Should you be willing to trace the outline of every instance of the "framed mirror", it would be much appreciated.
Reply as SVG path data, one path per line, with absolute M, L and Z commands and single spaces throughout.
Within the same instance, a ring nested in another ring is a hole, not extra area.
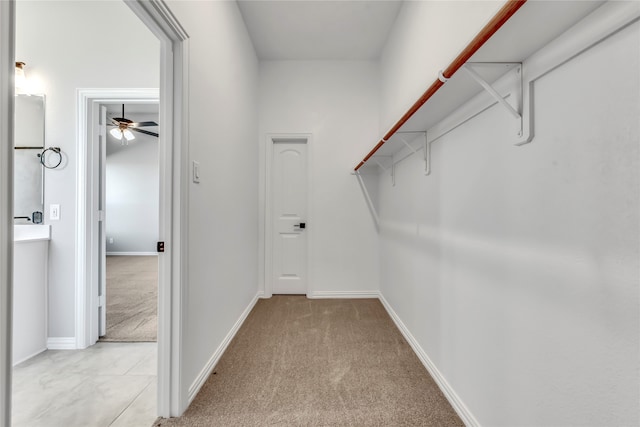
M 43 151 L 45 144 L 45 95 L 33 95 L 17 94 L 15 98 L 15 117 L 14 128 L 15 132 L 14 145 L 14 218 L 16 222 L 25 223 L 42 223 L 44 203 L 44 169 L 40 161 L 39 154 Z

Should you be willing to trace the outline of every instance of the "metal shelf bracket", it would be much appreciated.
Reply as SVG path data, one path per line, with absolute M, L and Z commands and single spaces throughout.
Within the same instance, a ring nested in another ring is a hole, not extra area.
M 519 138 L 523 133 L 523 118 L 521 113 L 522 109 L 523 90 L 522 79 L 522 63 L 495 63 L 483 62 L 481 63 L 465 63 L 462 68 L 467 72 L 467 74 L 471 77 L 488 93 L 512 116 L 520 122 L 520 128 L 518 132 Z M 514 108 L 493 86 L 489 83 L 474 69 L 474 65 L 503 67 L 506 65 L 510 65 L 514 66 L 519 77 L 519 87 L 517 88 L 518 92 L 516 98 L 518 104 L 518 109 Z
M 416 154 L 421 150 L 423 150 L 423 160 L 425 163 L 425 175 L 429 175 L 431 172 L 431 142 L 428 140 L 426 131 L 408 131 L 404 132 L 398 131 L 394 136 L 398 138 L 411 151 L 410 155 Z M 416 148 L 412 145 L 405 139 L 400 135 L 405 134 L 418 134 L 422 134 L 423 141 L 419 148 Z M 406 156 L 401 159 L 402 160 L 409 156 Z
M 376 210 L 376 207 L 371 197 L 364 181 L 360 172 L 356 171 L 352 174 L 357 177 L 361 190 L 362 191 L 373 220 L 377 231 L 379 231 L 380 226 L 379 225 L 380 222 L 378 214 Z
M 404 145 L 409 148 L 409 150 L 413 152 L 415 155 L 418 151 L 413 146 L 400 135 L 400 132 L 397 132 L 397 136 Z
M 393 163 L 393 159 L 392 156 L 378 155 L 374 156 L 372 156 L 371 160 L 373 160 L 383 171 L 387 171 L 388 170 L 390 166 L 385 166 L 382 162 L 377 159 L 382 158 L 390 159 Z

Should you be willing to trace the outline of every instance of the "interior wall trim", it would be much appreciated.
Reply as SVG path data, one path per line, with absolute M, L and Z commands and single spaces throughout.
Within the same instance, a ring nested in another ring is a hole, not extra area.
M 10 426 L 11 422 L 12 369 L 11 365 L 12 353 L 12 293 L 13 269 L 13 126 L 15 55 L 14 51 L 15 45 L 15 0 L 0 1 L 0 425 Z
M 76 344 L 76 337 L 49 337 L 47 340 L 47 349 L 52 350 L 73 350 L 77 349 Z
M 229 332 L 215 351 L 210 358 L 189 388 L 188 393 L 188 403 L 191 404 L 219 361 L 222 356 L 242 325 L 260 297 L 260 294 L 257 293 L 242 313 Z
M 25 361 L 29 360 L 30 359 L 47 350 L 48 348 L 49 347 L 45 347 L 33 352 L 33 353 L 18 360 L 13 360 L 13 365 L 14 367 Z
M 147 2 L 141 2 L 138 0 L 124 0 L 134 11 L 138 8 L 144 9 L 148 17 L 154 20 L 154 26 L 149 25 L 150 30 L 161 39 L 166 34 L 171 34 L 176 41 L 186 41 L 189 37 L 188 33 L 178 20 L 164 0 L 155 0 Z M 162 32 L 157 31 L 162 29 Z
M 311 299 L 371 299 L 380 298 L 380 291 L 369 290 L 367 291 L 314 291 L 309 293 L 307 297 Z
M 480 427 L 480 424 L 452 387 L 447 381 L 442 373 L 438 370 L 436 366 L 425 351 L 420 345 L 382 294 L 378 297 L 391 318 L 429 373 L 453 408 L 467 427 Z

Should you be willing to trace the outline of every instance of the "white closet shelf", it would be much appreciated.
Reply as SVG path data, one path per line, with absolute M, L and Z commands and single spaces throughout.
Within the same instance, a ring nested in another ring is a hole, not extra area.
M 519 121 L 521 127 L 515 136 L 517 146 L 528 142 L 532 135 L 526 127 L 530 125 L 527 106 L 528 91 L 523 97 L 522 64 L 525 60 L 547 45 L 603 4 L 605 1 L 543 1 L 509 0 L 456 58 L 438 77 L 403 116 L 354 169 L 357 173 L 362 166 L 385 170 L 392 168 L 398 161 L 421 150 L 425 159 L 425 174 L 430 173 L 429 154 L 429 145 L 432 141 L 427 136 L 432 128 L 443 121 L 464 104 L 483 91 L 492 92 L 492 85 L 510 71 L 516 69 L 521 80 L 513 82 L 519 93 L 507 101 L 502 101 L 503 96 L 494 90 L 492 96 L 502 103 L 506 112 Z

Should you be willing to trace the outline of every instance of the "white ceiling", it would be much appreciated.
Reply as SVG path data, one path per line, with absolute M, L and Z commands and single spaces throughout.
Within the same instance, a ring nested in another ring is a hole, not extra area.
M 402 4 L 402 0 L 238 0 L 239 7 L 258 55 L 261 60 L 365 60 L 378 58 Z

